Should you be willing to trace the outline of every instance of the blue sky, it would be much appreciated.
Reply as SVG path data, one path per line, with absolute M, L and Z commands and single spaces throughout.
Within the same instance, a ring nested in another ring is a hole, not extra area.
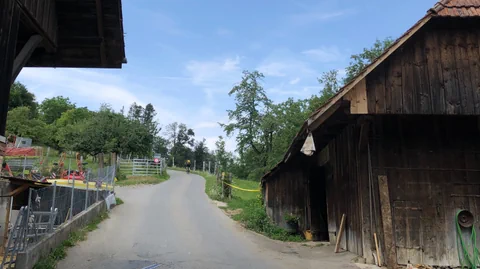
M 233 97 L 228 97 L 228 91 L 240 80 L 242 70 L 260 70 L 265 76 L 264 87 L 272 100 L 279 102 L 289 97 L 304 98 L 318 93 L 321 88 L 316 79 L 322 72 L 334 69 L 342 71 L 348 64 L 350 55 L 372 45 L 376 38 L 382 39 L 389 36 L 397 38 L 423 16 L 435 4 L 436 0 L 408 0 L 396 1 L 374 0 L 365 1 L 343 0 L 316 1 L 306 0 L 245 0 L 241 1 L 223 0 L 123 0 L 124 26 L 126 37 L 126 52 L 128 63 L 120 70 L 80 69 L 42 69 L 24 68 L 18 79 L 36 94 L 38 101 L 57 95 L 67 96 L 78 105 L 97 110 L 101 103 L 108 103 L 118 110 L 135 102 L 142 104 L 153 103 L 158 113 L 158 120 L 162 126 L 175 121 L 182 122 L 193 128 L 198 139 L 205 137 L 211 150 L 217 137 L 224 134 L 217 123 L 228 121 L 226 110 L 234 107 Z M 235 146 L 234 139 L 228 139 L 227 146 L 231 151 Z

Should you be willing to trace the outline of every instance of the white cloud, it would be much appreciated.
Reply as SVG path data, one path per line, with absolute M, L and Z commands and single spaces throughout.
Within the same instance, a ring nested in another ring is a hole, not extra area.
M 282 77 L 286 76 L 286 71 L 289 67 L 287 63 L 279 62 L 268 62 L 259 66 L 257 69 L 261 72 L 266 76 Z
M 301 79 L 298 77 L 292 80 L 290 80 L 289 84 L 291 85 L 295 85 L 299 83 Z
M 194 127 L 195 130 L 200 129 L 202 129 L 215 128 L 219 126 L 219 123 L 217 122 L 201 122 L 197 123 Z
M 299 25 L 303 25 L 321 22 L 344 16 L 352 13 L 354 11 L 350 10 L 339 10 L 327 11 L 319 10 L 315 10 L 313 11 L 309 11 L 301 13 L 294 14 L 290 16 L 290 21 L 294 24 Z
M 142 15 L 136 17 L 135 20 L 139 20 L 136 22 L 141 24 L 148 25 L 152 30 L 156 30 L 169 35 L 181 37 L 194 37 L 198 36 L 198 34 L 190 32 L 180 27 L 176 20 L 175 21 L 172 17 L 165 13 L 160 11 L 143 8 L 136 8 L 138 13 Z
M 152 103 L 157 113 L 157 120 L 162 123 L 177 121 L 181 121 L 185 118 L 171 109 L 177 107 L 179 102 L 175 98 L 148 93 L 149 89 L 146 89 L 142 86 L 131 83 L 125 77 L 124 71 L 120 70 L 116 70 L 111 73 L 105 70 L 67 69 L 39 68 L 24 68 L 20 74 L 18 80 L 26 85 L 37 97 L 37 101 L 41 102 L 45 99 L 61 95 L 69 98 L 79 106 L 85 106 L 93 110 L 97 108 L 103 103 L 108 103 L 118 112 L 123 106 L 126 111 L 133 102 L 144 106 L 148 103 Z
M 223 135 L 223 139 L 225 140 L 225 147 L 227 151 L 234 152 L 236 149 L 236 145 L 237 145 L 236 141 L 236 137 L 232 136 L 233 137 L 225 137 L 225 135 Z M 210 150 L 214 150 L 216 149 L 215 142 L 218 141 L 218 136 L 213 136 L 209 137 L 206 137 L 206 144 L 209 149 Z
M 185 68 L 187 72 L 191 77 L 194 84 L 199 86 L 203 86 L 210 87 L 220 84 L 231 83 L 237 79 L 240 72 L 240 57 L 236 56 L 235 58 L 228 58 L 220 60 L 204 61 L 196 61 L 194 60 L 187 63 Z
M 328 47 L 324 46 L 316 49 L 312 49 L 304 51 L 302 53 L 308 56 L 312 59 L 324 63 L 339 62 L 345 60 L 346 56 L 335 46 L 332 46 Z
M 295 88 L 287 87 L 284 85 L 280 85 L 277 87 L 273 87 L 268 89 L 267 91 L 272 94 L 275 94 L 281 97 L 283 97 L 279 99 L 283 101 L 285 96 L 291 97 L 304 98 L 311 96 L 312 94 L 316 94 L 320 91 L 320 87 L 318 86 L 309 86 L 299 87 Z
M 110 103 L 116 110 L 124 106 L 128 106 L 135 101 L 140 104 L 144 104 L 137 96 L 124 87 L 125 83 L 121 76 L 112 75 L 104 72 L 76 69 L 24 68 L 19 76 L 19 80 L 31 86 L 31 88 L 38 97 L 38 101 L 55 96 L 61 95 L 79 100 L 85 98 L 86 103 Z
M 275 77 L 290 77 L 297 78 L 301 79 L 305 77 L 315 76 L 316 72 L 310 67 L 308 62 L 303 61 L 299 60 L 298 54 L 292 52 L 288 50 L 281 49 L 272 51 L 270 55 L 268 56 L 258 65 L 257 70 L 263 73 L 266 77 L 270 76 Z

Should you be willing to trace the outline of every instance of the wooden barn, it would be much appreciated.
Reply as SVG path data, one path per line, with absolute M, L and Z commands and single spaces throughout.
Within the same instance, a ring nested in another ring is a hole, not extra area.
M 316 239 L 335 241 L 339 231 L 342 214 L 346 215 L 345 230 L 340 241 L 342 248 L 363 257 L 370 263 L 374 263 L 377 255 L 374 234 L 378 239 L 378 250 L 382 264 L 392 268 L 409 263 L 436 266 L 460 266 L 457 241 L 457 213 L 464 209 L 473 215 L 473 227 L 480 230 L 480 4 L 480 0 L 442 0 L 377 59 L 360 74 L 306 120 L 282 161 L 262 179 L 263 192 L 267 213 L 279 226 L 285 226 L 284 215 L 292 213 L 300 217 L 299 227 L 303 231 L 311 231 Z M 304 155 L 300 150 L 311 133 L 316 150 L 312 156 Z M 468 236 L 472 229 L 467 227 L 470 219 L 460 218 L 461 236 Z
M 10 88 L 23 67 L 65 67 L 88 68 L 121 68 L 123 63 L 126 63 L 121 0 L 0 0 L 0 136 L 5 136 L 5 128 Z

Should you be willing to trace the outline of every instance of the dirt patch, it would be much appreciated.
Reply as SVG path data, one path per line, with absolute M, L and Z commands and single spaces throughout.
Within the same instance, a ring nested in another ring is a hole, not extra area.
M 242 213 L 243 209 L 239 209 L 241 208 L 233 210 L 226 209 L 225 212 L 228 216 L 234 216 L 239 214 Z
M 227 203 L 219 201 L 213 200 L 211 200 L 217 207 L 222 208 L 226 208 L 228 206 Z

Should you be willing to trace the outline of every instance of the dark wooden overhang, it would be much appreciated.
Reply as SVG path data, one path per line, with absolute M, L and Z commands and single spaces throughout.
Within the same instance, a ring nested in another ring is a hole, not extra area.
M 24 66 L 31 67 L 66 67 L 89 68 L 121 68 L 123 63 L 126 63 L 121 0 L 15 0 L 20 7 L 20 22 L 16 50 L 17 57 L 25 49 L 27 44 L 32 42 L 32 37 L 40 37 L 41 41 L 31 53 Z

